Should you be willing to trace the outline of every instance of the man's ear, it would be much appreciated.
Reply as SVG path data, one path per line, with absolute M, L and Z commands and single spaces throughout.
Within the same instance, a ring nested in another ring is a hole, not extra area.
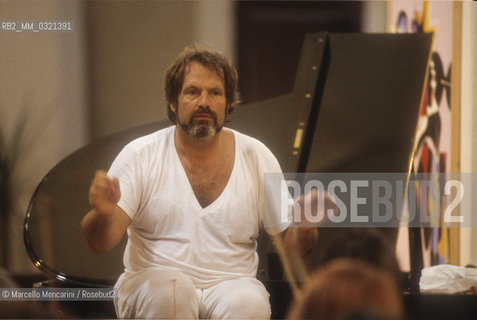
M 172 104 L 169 104 L 170 109 L 175 113 L 176 113 L 176 106 Z

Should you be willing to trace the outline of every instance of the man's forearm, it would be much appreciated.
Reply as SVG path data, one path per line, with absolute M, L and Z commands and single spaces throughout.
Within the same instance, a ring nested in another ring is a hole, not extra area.
M 92 210 L 86 214 L 81 223 L 82 232 L 88 247 L 95 252 L 102 252 L 109 251 L 117 245 L 122 238 L 127 227 L 127 224 L 124 228 L 124 223 L 118 221 L 120 213 L 116 212 L 112 215 L 106 216 L 98 214 L 95 210 Z

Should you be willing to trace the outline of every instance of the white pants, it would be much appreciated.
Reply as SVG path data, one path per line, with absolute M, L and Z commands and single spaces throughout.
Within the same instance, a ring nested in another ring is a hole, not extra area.
M 181 272 L 158 269 L 148 269 L 123 276 L 115 303 L 117 318 L 193 319 L 270 319 L 269 295 L 262 283 L 255 278 L 242 278 L 223 281 L 218 284 L 206 289 L 197 289 L 191 279 Z

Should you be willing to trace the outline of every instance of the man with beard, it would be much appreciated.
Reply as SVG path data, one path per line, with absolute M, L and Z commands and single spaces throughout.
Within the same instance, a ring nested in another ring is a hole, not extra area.
M 316 239 L 316 228 L 287 229 L 290 223 L 281 219 L 279 202 L 268 196 L 264 173 L 269 172 L 281 172 L 278 162 L 271 152 L 260 141 L 222 126 L 238 101 L 236 70 L 225 56 L 206 48 L 194 47 L 185 49 L 167 70 L 164 83 L 169 117 L 174 125 L 131 142 L 119 153 L 108 173 L 98 170 L 92 182 L 89 195 L 92 209 L 82 221 L 83 232 L 89 247 L 94 251 L 107 251 L 114 247 L 128 231 L 128 241 L 124 255 L 125 271 L 117 281 L 118 296 L 115 301 L 116 310 L 119 318 L 173 318 L 268 319 L 270 315 L 268 292 L 256 278 L 258 259 L 256 251 L 256 239 L 262 226 L 272 235 L 281 233 L 286 241 L 302 254 L 310 249 Z

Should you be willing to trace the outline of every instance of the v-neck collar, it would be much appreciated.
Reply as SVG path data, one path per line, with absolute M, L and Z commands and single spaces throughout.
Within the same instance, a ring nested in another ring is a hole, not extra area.
M 180 159 L 175 143 L 175 132 L 176 128 L 174 128 L 170 137 L 171 139 L 171 144 L 174 149 L 174 155 L 176 163 L 178 163 L 180 174 L 182 179 L 186 181 L 188 191 L 190 195 L 185 195 L 191 197 L 194 206 L 201 217 L 206 215 L 210 212 L 214 211 L 216 207 L 220 205 L 229 189 L 232 182 L 234 178 L 238 159 L 239 159 L 238 154 L 237 137 L 234 131 L 226 128 L 221 129 L 224 130 L 228 130 L 233 133 L 234 145 L 234 161 L 232 169 L 230 175 L 224 188 L 217 198 L 211 203 L 207 207 L 202 207 L 195 194 L 181 160 Z

